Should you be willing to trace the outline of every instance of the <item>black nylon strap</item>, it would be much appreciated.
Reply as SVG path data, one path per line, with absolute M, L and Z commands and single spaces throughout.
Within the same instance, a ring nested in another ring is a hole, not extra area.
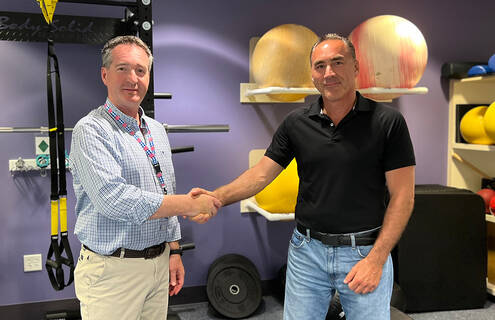
M 50 197 L 51 201 L 58 201 L 60 210 L 60 198 L 63 197 L 63 205 L 65 206 L 67 193 L 66 186 L 65 150 L 62 97 L 58 61 L 52 40 L 48 39 L 47 74 L 47 93 L 50 151 L 51 175 L 51 193 Z M 60 244 L 58 241 L 58 225 L 56 225 L 57 231 L 52 230 L 50 246 L 45 264 L 52 287 L 58 291 L 63 289 L 73 282 L 75 265 L 68 238 L 66 227 L 62 226 Z M 53 98 L 52 73 L 55 73 L 56 99 L 56 116 Z M 69 279 L 65 284 L 63 265 L 69 266 Z M 66 223 L 66 207 L 60 211 L 65 217 L 60 217 Z M 54 62 L 54 71 L 52 71 L 51 58 Z M 65 250 L 67 258 L 61 255 Z M 55 260 L 51 260 L 53 254 Z
M 74 278 L 74 272 L 75 266 L 71 249 L 67 237 L 67 233 L 61 235 L 60 244 L 57 239 L 53 236 L 52 239 L 48 254 L 48 256 L 55 255 L 55 260 L 47 259 L 45 266 L 48 272 L 49 279 L 51 283 L 53 288 L 57 291 L 62 290 L 73 282 Z M 63 269 L 63 265 L 69 266 L 70 271 L 69 278 L 66 284 Z M 65 249 L 67 258 L 63 257 L 62 254 Z
M 58 167 L 59 173 L 59 185 L 58 196 L 67 196 L 66 183 L 65 153 L 64 127 L 63 116 L 63 111 L 62 94 L 60 76 L 59 70 L 58 59 L 55 53 L 53 41 L 49 39 L 48 42 L 48 61 L 52 58 L 54 62 L 54 70 L 56 89 L 56 120 L 57 127 L 56 134 L 57 132 L 58 154 L 58 158 L 60 162 Z M 50 79 L 48 81 L 51 85 L 51 71 L 49 74 Z M 53 93 L 51 92 L 47 94 L 51 97 L 53 97 Z M 49 108 L 53 110 L 53 99 L 52 104 Z
M 53 288 L 57 291 L 64 289 L 65 286 L 64 281 L 64 275 L 62 267 L 62 261 L 61 254 L 58 243 L 58 234 L 56 237 L 52 237 L 51 242 L 49 249 L 45 266 L 47 270 L 49 278 Z M 51 260 L 50 258 L 53 254 L 55 256 L 55 260 Z
M 74 274 L 75 266 L 73 256 L 68 238 L 68 234 L 69 233 L 65 232 L 61 234 L 60 248 L 61 247 L 62 248 L 61 255 L 65 250 L 67 258 L 61 257 L 63 261 L 63 264 L 69 267 L 69 278 L 65 286 L 68 286 L 73 282 L 74 278 Z
M 49 137 L 50 164 L 51 166 L 51 193 L 50 200 L 58 200 L 58 174 L 57 170 L 58 165 L 57 156 L 57 144 L 55 112 L 53 96 L 52 80 L 51 73 L 52 75 L 50 53 L 51 50 L 53 54 L 53 41 L 48 39 L 47 73 L 47 97 L 48 115 Z M 57 70 L 54 72 L 57 73 L 58 67 L 57 63 Z

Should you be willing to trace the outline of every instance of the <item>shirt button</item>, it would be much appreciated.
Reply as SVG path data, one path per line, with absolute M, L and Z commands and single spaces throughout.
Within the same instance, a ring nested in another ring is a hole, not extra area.
M 330 126 L 333 127 L 334 125 L 334 123 L 331 123 Z

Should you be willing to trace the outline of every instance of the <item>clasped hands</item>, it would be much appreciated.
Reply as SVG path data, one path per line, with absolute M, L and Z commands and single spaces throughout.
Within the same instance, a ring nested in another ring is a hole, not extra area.
M 197 223 L 202 224 L 206 223 L 209 219 L 216 215 L 218 210 L 222 205 L 221 201 L 217 199 L 216 195 L 212 192 L 201 188 L 193 188 L 187 195 L 191 197 L 194 203 L 193 206 L 193 212 L 189 215 L 183 217 L 188 219 Z

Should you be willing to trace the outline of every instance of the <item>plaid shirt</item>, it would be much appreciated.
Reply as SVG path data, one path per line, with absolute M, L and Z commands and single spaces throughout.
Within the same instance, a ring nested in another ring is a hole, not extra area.
M 104 106 L 100 106 L 81 119 L 76 125 L 73 131 L 70 158 L 73 176 L 73 185 L 77 201 L 75 210 L 77 217 L 75 233 L 81 243 L 101 254 L 110 254 L 120 247 L 138 250 L 164 242 L 176 241 L 180 239 L 180 226 L 176 217 L 149 220 L 150 216 L 158 210 L 163 199 L 163 193 L 151 163 L 141 145 L 105 110 Z M 150 130 L 156 150 L 156 157 L 161 166 L 168 194 L 175 194 L 176 187 L 170 147 L 167 135 L 163 125 L 145 115 L 140 108 L 141 130 Z M 124 114 L 107 99 L 107 103 L 139 136 L 142 140 L 146 141 L 135 119 Z

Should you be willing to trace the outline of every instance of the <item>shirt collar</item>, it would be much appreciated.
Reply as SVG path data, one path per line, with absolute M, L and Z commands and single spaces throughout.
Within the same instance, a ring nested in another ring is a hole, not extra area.
M 108 97 L 106 100 L 106 104 L 111 107 L 111 108 L 123 121 L 129 125 L 135 127 L 133 128 L 138 128 L 138 124 L 136 119 L 125 114 L 112 103 Z M 145 114 L 144 111 L 140 105 L 138 112 L 140 119 L 141 124 L 141 128 L 147 129 L 147 125 L 145 120 L 144 118 Z
M 369 111 L 370 109 L 370 103 L 371 101 L 365 98 L 357 91 L 356 92 L 356 96 L 357 98 L 354 106 L 352 110 L 356 112 L 365 111 Z M 308 116 L 317 116 L 321 114 L 322 114 L 323 100 L 321 95 L 320 95 L 317 101 L 311 104 Z

